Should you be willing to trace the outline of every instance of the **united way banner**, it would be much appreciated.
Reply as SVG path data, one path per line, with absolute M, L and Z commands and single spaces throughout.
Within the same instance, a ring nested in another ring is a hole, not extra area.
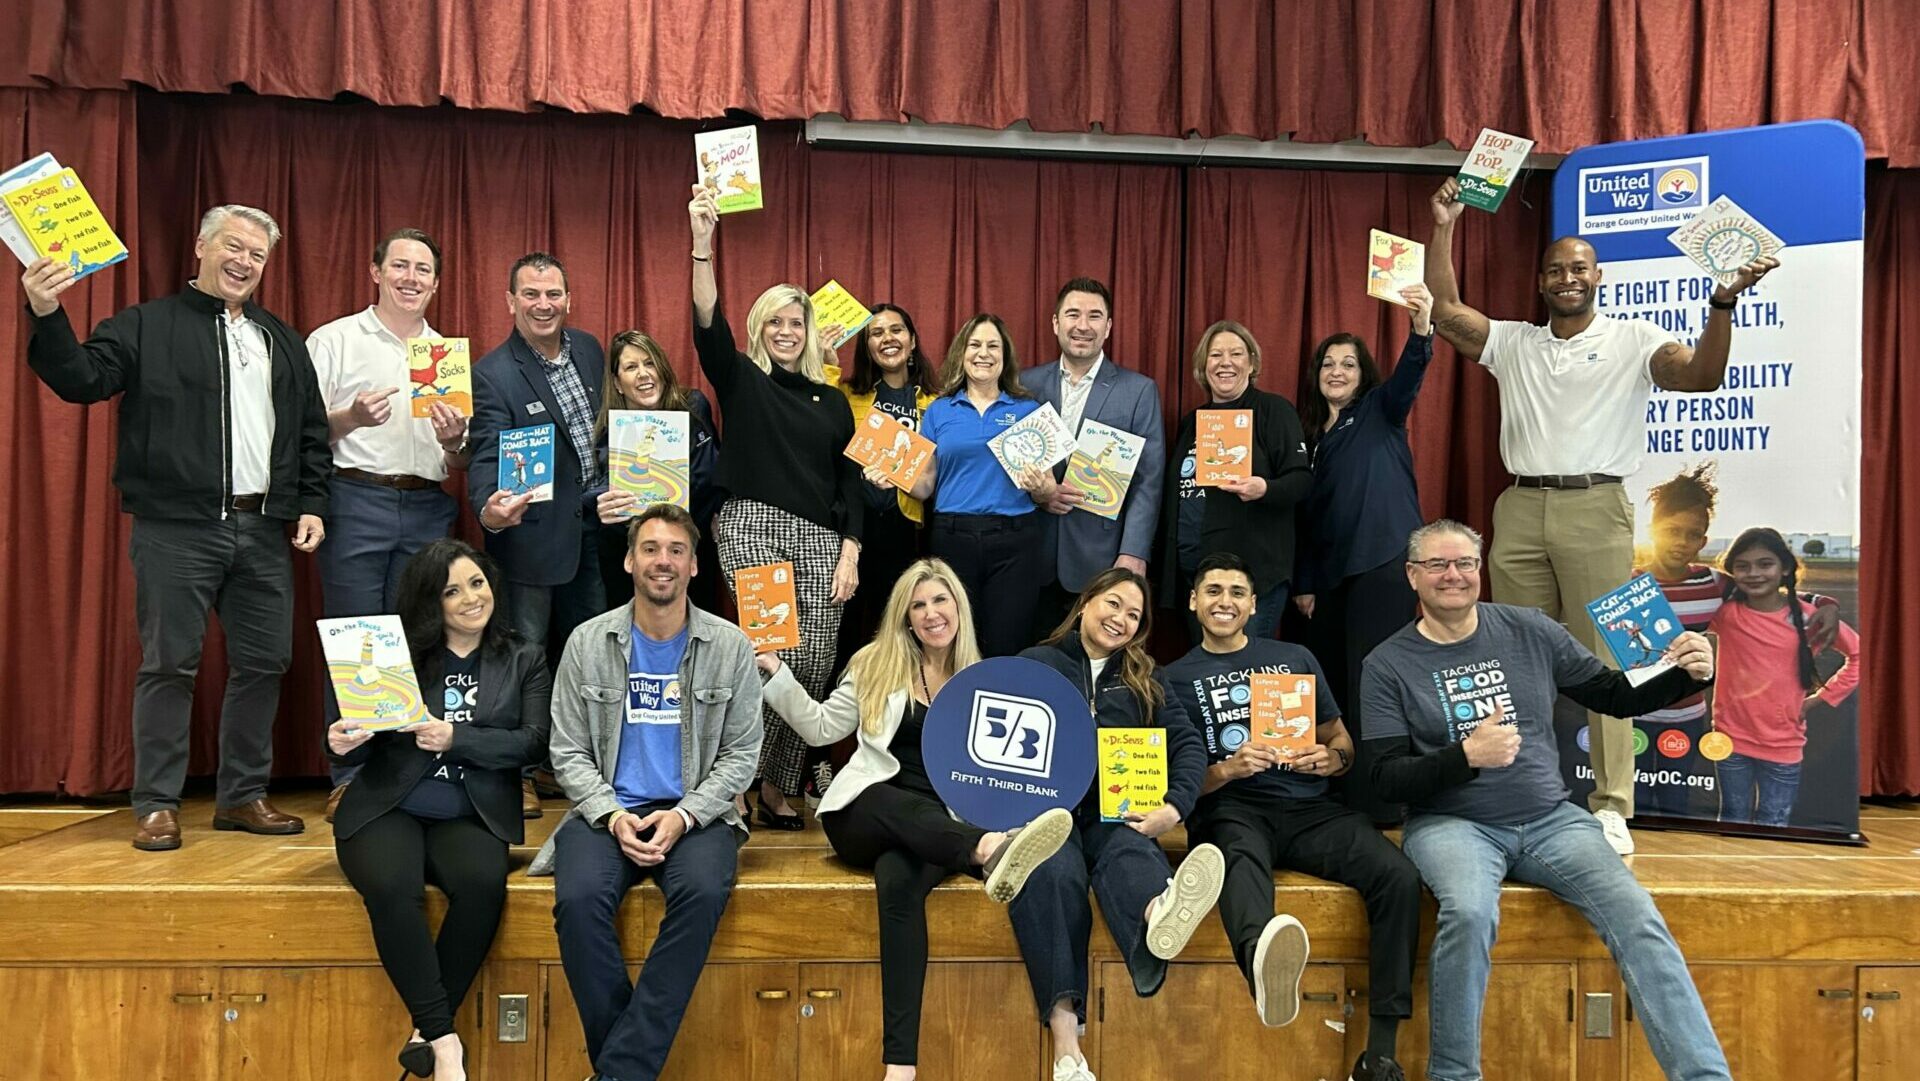
M 1070 680 L 1044 664 L 1024 658 L 996 658 L 977 662 L 963 669 L 945 684 L 928 711 L 921 746 L 929 779 L 951 812 L 982 829 L 1001 830 L 1023 825 L 1048 808 L 1075 808 L 1091 786 L 1095 767 L 1094 718 L 1085 696 Z
M 1721 662 L 1709 694 L 1635 720 L 1636 816 L 1644 821 L 1769 836 L 1858 839 L 1858 527 L 1865 156 L 1858 132 L 1839 122 L 1816 121 L 1592 147 L 1573 153 L 1559 166 L 1554 185 L 1554 232 L 1588 239 L 1603 271 L 1597 307 L 1611 316 L 1651 321 L 1691 347 L 1704 330 L 1715 280 L 1668 236 L 1724 197 L 1784 242 L 1780 267 L 1738 299 L 1724 386 L 1707 394 L 1654 391 L 1646 412 L 1644 456 L 1626 488 L 1635 508 L 1636 569 L 1652 574 L 1685 627 L 1713 632 Z M 1562 699 L 1559 729 L 1567 781 L 1581 801 L 1592 788 L 1586 715 Z M 1693 244 L 1708 257 L 1735 264 L 1753 250 L 1755 231 L 1731 225 Z M 1775 600 L 1774 586 L 1789 583 L 1807 602 L 1799 622 Z M 1803 670 L 1803 641 L 1813 663 Z

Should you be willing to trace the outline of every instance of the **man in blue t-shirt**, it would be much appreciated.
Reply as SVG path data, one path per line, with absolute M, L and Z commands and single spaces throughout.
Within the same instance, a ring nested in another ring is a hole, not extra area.
M 1227 871 L 1218 909 L 1237 961 L 1250 984 L 1264 1025 L 1290 1024 L 1299 1010 L 1299 981 L 1309 953 L 1307 932 L 1292 916 L 1275 914 L 1274 869 L 1292 869 L 1356 888 L 1365 902 L 1370 926 L 1370 1022 L 1367 1047 L 1351 1071 L 1353 1081 L 1405 1081 L 1394 1057 L 1398 1024 L 1410 1015 L 1421 900 L 1418 874 L 1402 853 L 1373 827 L 1368 817 L 1327 796 L 1327 780 L 1352 768 L 1353 746 L 1317 660 L 1303 647 L 1245 634 L 1258 606 L 1251 571 L 1239 556 L 1223 551 L 1198 562 L 1188 604 L 1202 630 L 1202 642 L 1163 673 L 1191 722 L 1199 728 L 1211 760 L 1189 832 L 1194 841 L 1210 841 L 1224 852 Z M 1288 758 L 1254 737 L 1252 679 L 1255 672 L 1305 676 L 1314 680 L 1315 724 L 1308 748 Z
M 1639 716 L 1696 693 L 1713 677 L 1713 655 L 1704 637 L 1691 631 L 1677 636 L 1664 653 L 1677 667 L 1637 687 L 1597 659 L 1561 625 L 1535 609 L 1479 602 L 1482 546 L 1478 533 L 1444 518 L 1414 531 L 1409 540 L 1407 573 L 1421 603 L 1421 618 L 1385 641 L 1364 661 L 1362 689 L 1374 786 L 1383 798 L 1410 805 L 1402 846 L 1439 902 L 1440 916 L 1431 952 L 1431 1081 L 1478 1081 L 1480 1070 L 1480 1030 L 1503 877 L 1542 886 L 1576 907 L 1595 925 L 1632 991 L 1654 1055 L 1668 1078 L 1730 1081 L 1728 1066 L 1683 959 L 1653 901 L 1609 844 L 1599 821 L 1568 803 L 1553 731 L 1553 704 L 1560 693 L 1589 709 L 1620 718 Z

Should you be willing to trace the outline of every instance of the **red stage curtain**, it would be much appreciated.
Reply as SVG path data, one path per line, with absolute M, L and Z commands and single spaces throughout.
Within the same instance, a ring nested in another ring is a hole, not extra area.
M 388 105 L 626 113 L 638 106 L 669 117 L 705 118 L 740 109 L 770 120 L 834 113 L 861 120 L 921 120 L 1002 128 L 1024 119 L 1041 131 L 1230 135 L 1326 142 L 1362 137 L 1379 146 L 1422 146 L 1443 139 L 1464 147 L 1483 125 L 1534 135 L 1543 151 L 1563 152 L 1594 143 L 1818 117 L 1844 118 L 1863 132 L 1870 154 L 1902 167 L 1920 164 L 1920 111 L 1911 107 L 1910 75 L 1920 57 L 1920 11 L 1905 0 L 1619 0 L 1598 4 L 1518 0 L 1347 0 L 1124 0 L 511 0 L 435 4 L 356 0 L 46 0 L 23 9 L 17 33 L 0 38 L 0 86 L 122 89 L 137 83 L 167 91 L 222 92 L 241 85 L 263 94 L 325 100 L 346 92 Z

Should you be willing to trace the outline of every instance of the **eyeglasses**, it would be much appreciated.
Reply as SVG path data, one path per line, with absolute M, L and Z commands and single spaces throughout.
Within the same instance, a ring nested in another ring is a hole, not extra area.
M 1439 558 L 1415 561 L 1410 561 L 1411 565 L 1419 567 L 1431 574 L 1443 574 L 1451 567 L 1463 573 L 1475 573 L 1482 565 L 1483 561 L 1479 555 L 1449 559 Z

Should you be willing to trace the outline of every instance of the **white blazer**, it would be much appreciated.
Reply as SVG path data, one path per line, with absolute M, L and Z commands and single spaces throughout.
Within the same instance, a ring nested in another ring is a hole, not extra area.
M 909 697 L 905 687 L 888 695 L 883 708 L 883 729 L 875 736 L 860 726 L 857 690 L 850 675 L 842 679 L 824 703 L 815 701 L 784 663 L 763 688 L 763 699 L 809 746 L 827 746 L 857 732 L 857 746 L 847 765 L 836 773 L 816 812 L 822 815 L 848 806 L 863 789 L 898 775 L 901 764 L 888 748 L 900 725 Z

